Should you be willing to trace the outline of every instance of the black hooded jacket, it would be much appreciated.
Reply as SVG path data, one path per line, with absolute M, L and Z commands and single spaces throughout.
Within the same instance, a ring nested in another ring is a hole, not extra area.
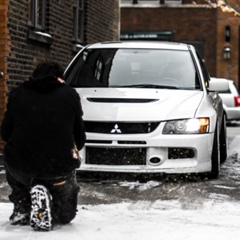
M 86 137 L 82 117 L 83 114 L 80 102 L 80 98 L 76 91 L 69 86 L 52 76 L 48 76 L 32 81 L 27 81 L 19 87 L 12 91 L 9 96 L 5 117 L 1 126 L 1 135 L 3 140 L 7 142 L 4 150 L 5 160 L 8 166 L 16 170 L 19 170 L 29 176 L 37 178 L 45 178 L 50 179 L 67 175 L 79 166 L 79 161 L 73 158 L 73 150 L 75 145 L 80 150 L 84 145 Z

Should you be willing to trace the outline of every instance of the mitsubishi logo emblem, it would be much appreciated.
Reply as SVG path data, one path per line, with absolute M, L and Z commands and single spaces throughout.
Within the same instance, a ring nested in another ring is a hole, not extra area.
M 115 124 L 114 128 L 111 130 L 111 133 L 122 133 L 118 126 L 118 124 Z

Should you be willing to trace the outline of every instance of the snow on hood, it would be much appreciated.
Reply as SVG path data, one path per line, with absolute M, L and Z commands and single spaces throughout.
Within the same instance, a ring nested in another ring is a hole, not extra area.
M 170 119 L 190 118 L 195 116 L 196 111 L 201 101 L 203 94 L 201 91 L 179 90 L 157 89 L 143 89 L 121 88 L 82 88 L 77 90 L 80 95 L 84 113 L 84 120 L 94 121 L 156 121 Z M 145 100 L 147 102 L 131 102 L 135 99 L 140 100 Z M 111 102 L 106 101 L 106 99 L 115 99 Z M 123 102 L 127 100 L 131 100 L 128 102 Z M 92 102 L 88 99 L 94 100 Z

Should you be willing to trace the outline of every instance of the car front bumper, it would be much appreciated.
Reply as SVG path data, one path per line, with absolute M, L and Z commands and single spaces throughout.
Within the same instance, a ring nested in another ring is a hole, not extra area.
M 194 173 L 211 172 L 211 160 L 213 140 L 214 133 L 202 134 L 189 134 L 161 135 L 161 128 L 151 133 L 145 134 L 103 134 L 87 133 L 87 143 L 80 153 L 82 160 L 80 171 L 112 172 L 133 173 L 170 173 L 168 174 Z

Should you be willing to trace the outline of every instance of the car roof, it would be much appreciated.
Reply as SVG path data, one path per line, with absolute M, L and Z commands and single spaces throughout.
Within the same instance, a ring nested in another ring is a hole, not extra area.
M 88 45 L 87 48 L 92 49 L 97 49 L 102 48 L 100 49 L 109 48 L 122 48 L 127 49 L 125 48 L 133 49 L 137 49 L 141 48 L 146 49 L 161 49 L 180 50 L 189 50 L 189 46 L 192 47 L 192 46 L 182 43 L 172 42 L 144 41 L 123 41 L 115 42 L 111 41 L 113 42 L 101 42 Z

